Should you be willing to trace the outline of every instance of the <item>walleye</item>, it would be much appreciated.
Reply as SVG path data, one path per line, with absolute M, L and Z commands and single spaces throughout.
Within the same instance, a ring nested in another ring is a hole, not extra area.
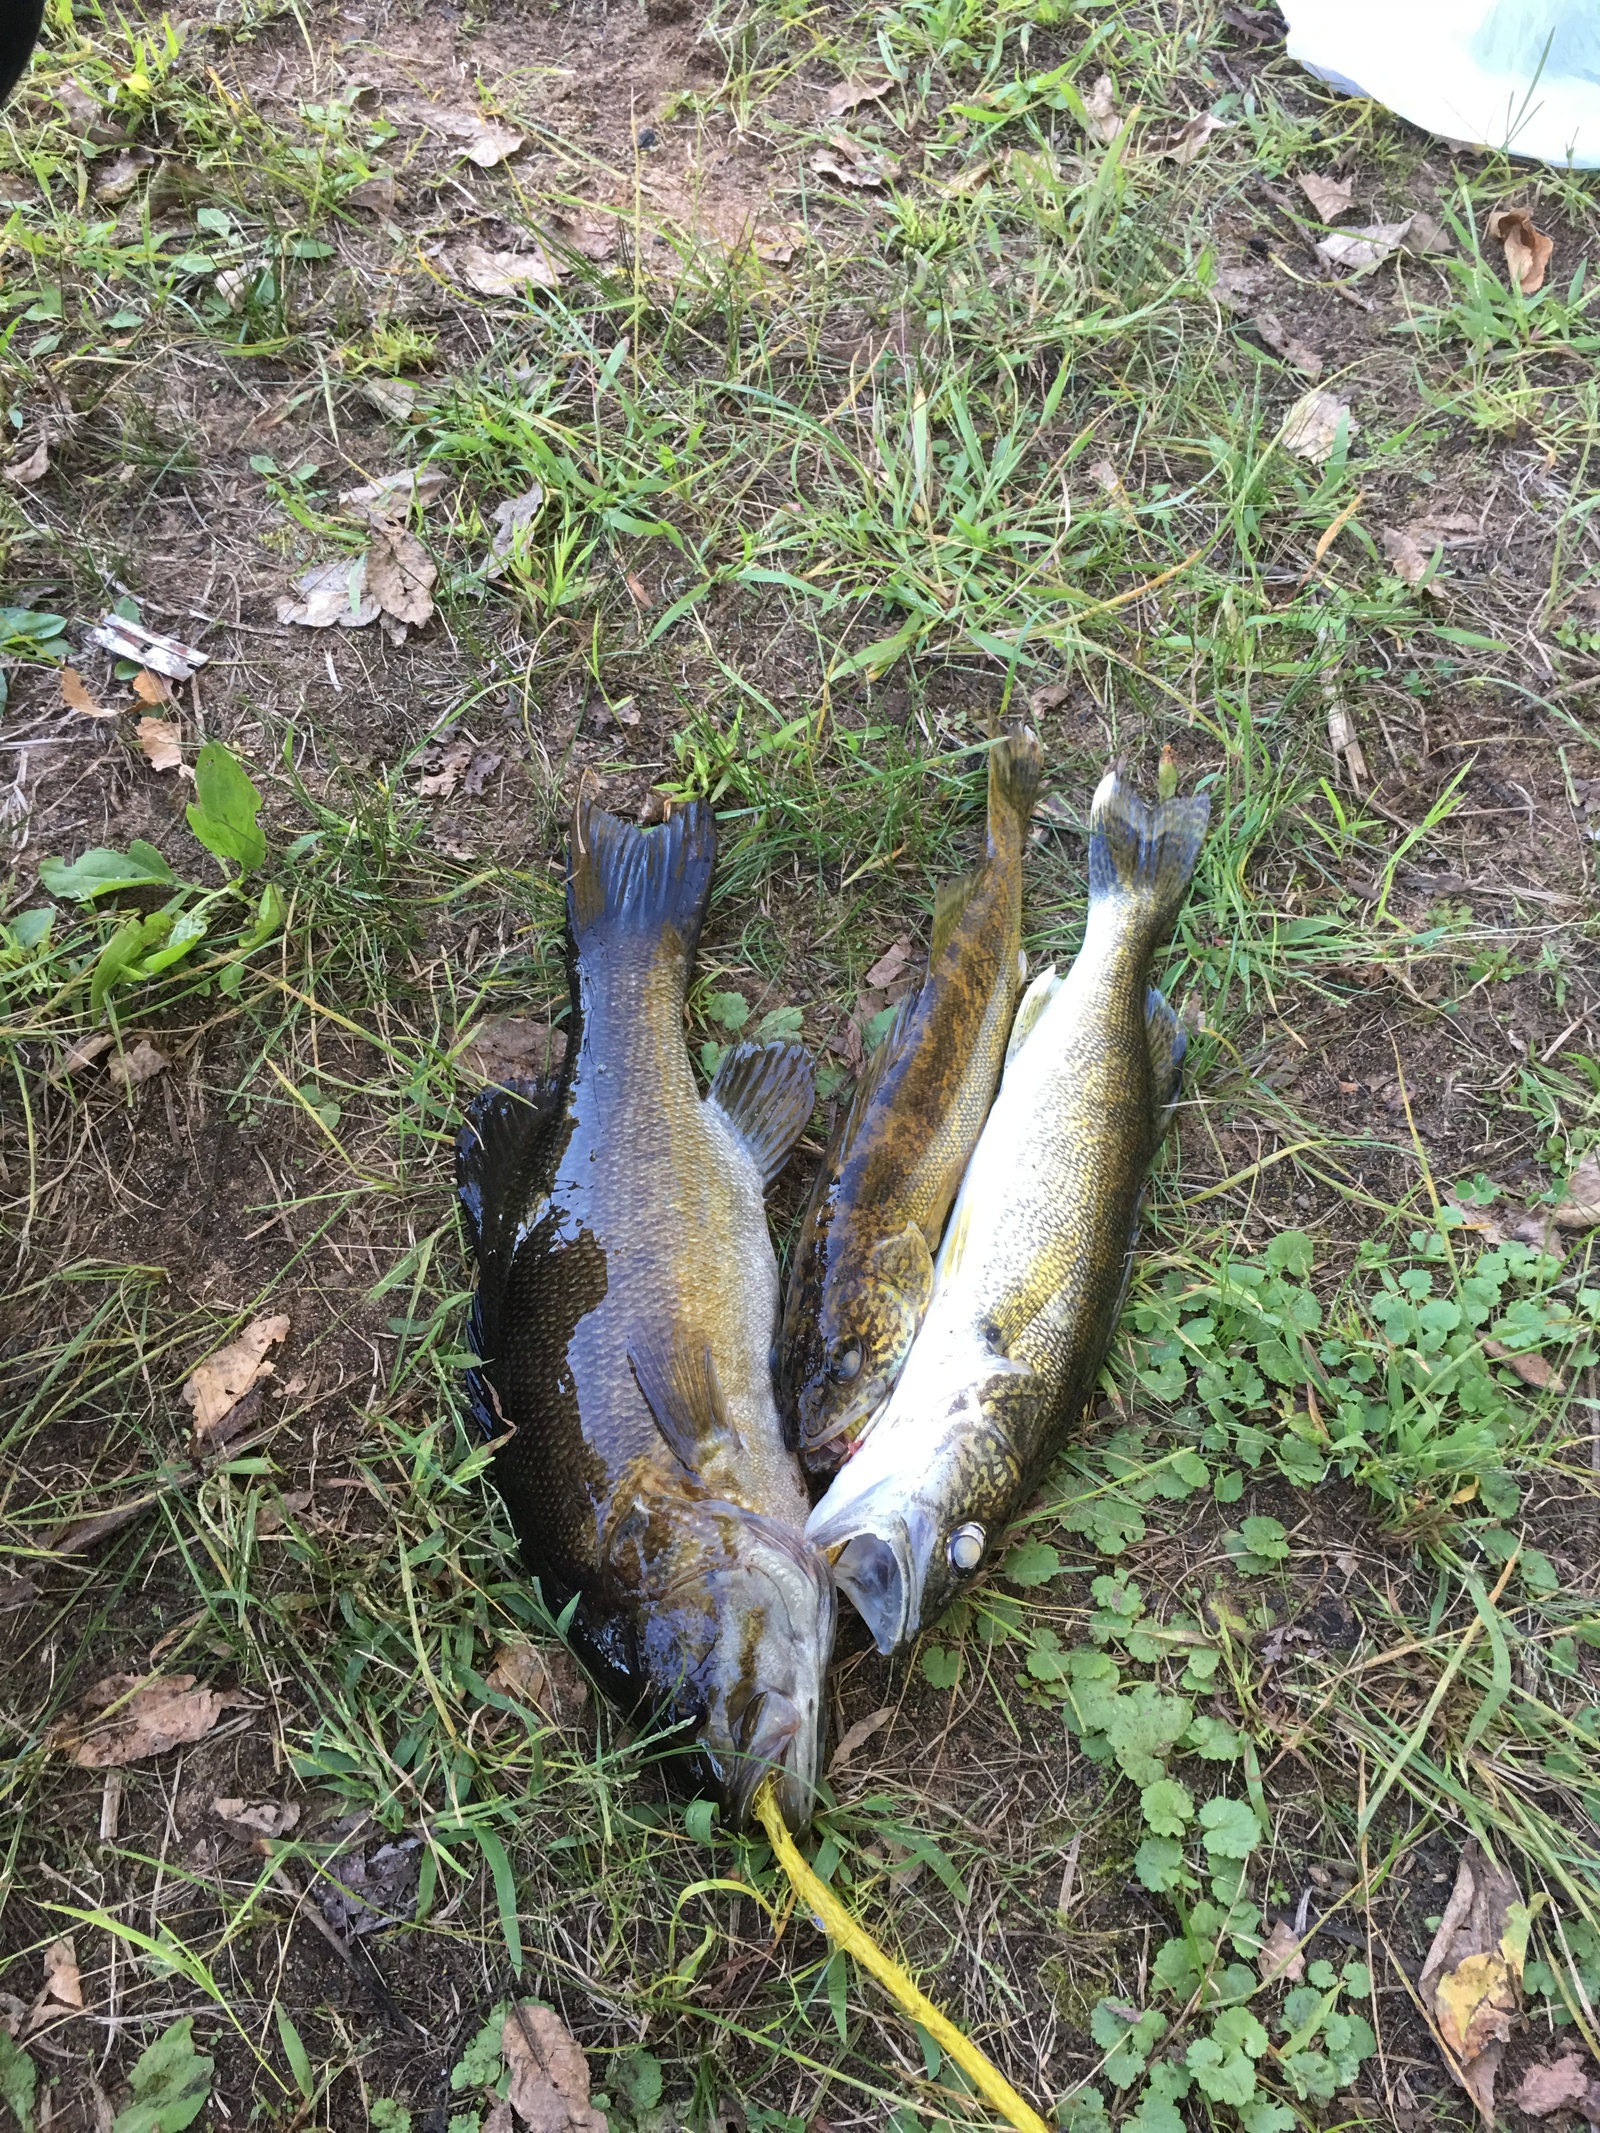
M 997 738 L 990 750 L 986 857 L 972 873 L 944 885 L 935 901 L 927 977 L 901 1010 L 867 1063 L 822 1164 L 804 1219 L 789 1288 L 781 1346 L 780 1397 L 808 1467 L 826 1473 L 839 1463 L 892 1391 L 933 1293 L 934 1251 L 995 1091 L 1024 969 L 1021 945 L 1022 862 L 1043 760 L 1038 737 L 1026 726 Z
M 800 1047 L 743 1045 L 727 1054 L 705 1099 L 697 1093 L 683 1030 L 684 997 L 714 868 L 715 821 L 703 802 L 644 832 L 580 801 L 574 821 L 567 890 L 573 1020 L 565 1063 L 554 1085 L 484 1091 L 457 1142 L 458 1183 L 480 1272 L 472 1323 L 476 1419 L 502 1442 L 492 1466 L 531 1570 L 556 1608 L 576 1598 L 569 1636 L 603 1690 L 635 1717 L 683 1732 L 678 1770 L 743 1824 L 758 1780 L 775 1767 L 788 1826 L 804 1827 L 821 1766 L 824 1680 L 836 1608 L 827 1564 L 801 1537 L 807 1498 L 775 1406 L 769 1362 L 779 1285 L 763 1196 L 813 1109 L 813 1075 Z
M 1188 889 L 1210 812 L 1205 796 L 1146 806 L 1110 773 L 1097 789 L 1091 811 L 1088 918 L 1083 946 L 1065 979 L 1046 968 L 1023 995 L 997 1095 L 960 1192 L 939 1260 L 934 1300 L 892 1398 L 813 1512 L 807 1530 L 887 1654 L 933 1622 L 978 1570 L 1088 1398 L 1120 1317 L 1146 1174 L 1175 1104 L 1186 1039 L 1160 991 L 1147 986 L 1151 960 L 1172 929 Z

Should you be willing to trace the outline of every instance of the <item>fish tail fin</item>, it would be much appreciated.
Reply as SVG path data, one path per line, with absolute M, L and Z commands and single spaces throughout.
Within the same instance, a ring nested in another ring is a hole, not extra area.
M 1038 735 L 1029 723 L 1021 721 L 1007 725 L 989 751 L 988 826 L 991 842 L 1025 837 L 1043 776 L 1043 749 Z
M 1175 1012 L 1160 990 L 1152 985 L 1146 993 L 1146 1027 L 1151 1069 L 1151 1095 L 1157 1142 L 1164 1137 L 1173 1115 L 1181 1087 L 1183 1066 L 1187 1047 L 1187 1036 Z
M 1115 902 L 1125 907 L 1137 933 L 1152 945 L 1170 935 L 1188 891 L 1209 819 L 1210 797 L 1204 794 L 1147 805 L 1122 783 L 1114 769 L 1099 783 L 1091 807 L 1089 853 L 1089 895 L 1091 908 Z
M 569 922 L 574 943 L 580 954 L 631 942 L 651 946 L 671 932 L 681 945 L 685 970 L 693 959 L 708 899 L 715 859 L 715 822 L 710 806 L 701 800 L 689 804 L 660 826 L 645 830 L 613 816 L 581 796 L 573 817 L 567 889 Z

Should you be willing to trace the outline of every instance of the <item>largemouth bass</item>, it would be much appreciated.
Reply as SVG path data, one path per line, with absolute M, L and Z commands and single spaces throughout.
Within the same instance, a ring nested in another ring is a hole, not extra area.
M 569 1637 L 602 1688 L 632 1716 L 675 1731 L 674 1776 L 717 1798 L 737 1826 L 768 1767 L 780 1773 L 780 1805 L 792 1829 L 808 1821 L 823 1748 L 823 1685 L 836 1607 L 827 1564 L 801 1537 L 807 1504 L 798 1466 L 784 1442 L 769 1371 L 779 1287 L 763 1196 L 813 1108 L 812 1069 L 798 1046 L 742 1046 L 728 1053 L 706 1098 L 699 1097 L 684 1040 L 683 1001 L 714 868 L 712 812 L 701 802 L 646 832 L 580 802 L 574 822 L 567 891 L 573 1016 L 564 1068 L 553 1087 L 486 1090 L 458 1140 L 458 1180 L 480 1271 L 471 1332 L 481 1362 L 472 1388 L 481 1427 L 505 1441 L 491 1466 L 531 1570 L 555 1608 L 576 1597 Z
M 933 1294 L 934 1259 L 948 1214 L 994 1095 L 1023 975 L 1021 940 L 1022 865 L 1043 760 L 1038 737 L 1027 727 L 1002 735 L 990 748 L 986 856 L 979 868 L 942 888 L 935 902 L 928 972 L 868 1061 L 824 1159 L 804 1218 L 788 1293 L 781 1348 L 780 1397 L 808 1467 L 824 1473 L 838 1465 L 893 1389 Z
M 1185 898 L 1209 815 L 1205 796 L 1145 806 L 1110 773 L 1097 789 L 1091 811 L 1088 918 L 1083 946 L 1065 979 L 1046 969 L 1024 994 L 997 1095 L 960 1191 L 938 1264 L 934 1300 L 892 1397 L 812 1514 L 807 1533 L 832 1559 L 837 1579 L 887 1654 L 934 1620 L 977 1573 L 1088 1398 L 1120 1318 L 1145 1178 L 1176 1101 L 1185 1041 L 1174 1014 L 1147 976 Z

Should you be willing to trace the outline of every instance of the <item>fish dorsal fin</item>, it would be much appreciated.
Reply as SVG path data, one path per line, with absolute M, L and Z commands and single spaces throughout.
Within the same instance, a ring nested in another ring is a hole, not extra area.
M 929 958 L 930 966 L 940 956 L 957 929 L 979 885 L 981 870 L 975 869 L 942 883 L 936 892 L 933 910 Z
M 1019 1003 L 1006 1051 L 1004 1065 L 1008 1068 L 1027 1040 L 1065 981 L 1051 963 L 1037 973 Z
M 919 995 L 913 991 L 902 998 L 886 1031 L 865 1061 L 859 1074 L 841 1127 L 834 1156 L 835 1167 L 844 1162 L 886 1077 L 899 1060 L 901 1050 Z
M 700 1473 L 711 1445 L 719 1439 L 742 1451 L 743 1443 L 727 1411 L 709 1341 L 677 1329 L 661 1341 L 642 1336 L 629 1347 L 629 1361 L 640 1390 L 669 1449 L 690 1472 Z
M 810 1119 L 815 1099 L 815 1079 L 809 1059 L 802 1046 L 785 1044 L 741 1044 L 724 1055 L 705 1101 L 719 1110 L 758 1168 L 764 1190 L 780 1172 L 793 1146 Z
M 1187 1047 L 1187 1036 L 1174 1011 L 1159 989 L 1151 986 L 1146 995 L 1146 1025 L 1151 1071 L 1151 1094 L 1157 1142 L 1164 1136 L 1172 1118 L 1181 1085 L 1183 1064 Z
M 528 1181 L 538 1143 L 553 1118 L 559 1098 L 559 1082 L 554 1078 L 533 1081 L 514 1079 L 482 1089 L 469 1104 L 455 1143 L 456 1185 L 476 1253 L 481 1265 L 503 1250 L 509 1228 L 526 1209 Z

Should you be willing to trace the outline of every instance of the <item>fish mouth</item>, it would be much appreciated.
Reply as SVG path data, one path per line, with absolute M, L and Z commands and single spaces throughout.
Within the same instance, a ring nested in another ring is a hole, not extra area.
M 881 1654 L 887 1656 L 912 1639 L 920 1625 L 921 1601 L 932 1522 L 922 1506 L 913 1502 L 902 1512 L 873 1514 L 870 1497 L 808 1527 L 808 1537 L 832 1564 L 835 1582 L 865 1621 Z
M 815 1798 L 820 1742 L 814 1717 L 811 1721 L 792 1699 L 778 1691 L 764 1690 L 753 1695 L 737 1722 L 738 1757 L 727 1786 L 728 1813 L 737 1830 L 749 1827 L 756 1792 L 769 1775 L 775 1776 L 778 1805 L 786 1826 L 793 1832 L 801 1831 L 811 1819 Z

